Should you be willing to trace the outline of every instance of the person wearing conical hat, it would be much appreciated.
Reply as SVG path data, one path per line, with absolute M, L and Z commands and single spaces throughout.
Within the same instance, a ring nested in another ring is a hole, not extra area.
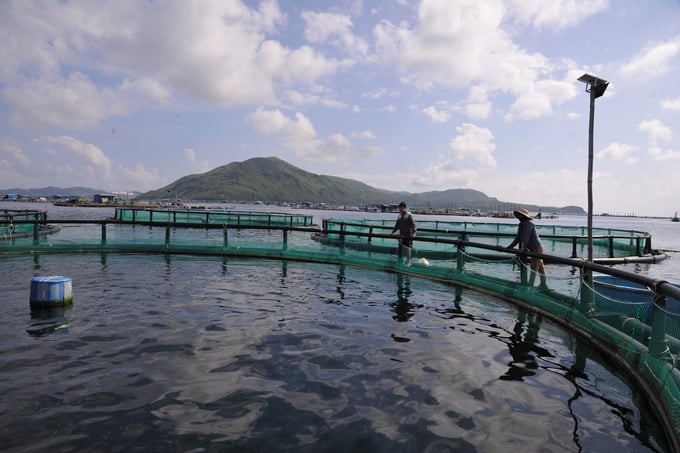
M 519 245 L 519 250 L 542 254 L 544 250 L 531 216 L 526 208 L 513 211 L 514 216 L 520 221 L 515 239 L 507 246 L 512 249 L 515 245 Z M 541 287 L 546 287 L 546 280 L 545 267 L 542 259 L 538 258 L 532 257 L 530 261 L 530 267 L 532 271 L 529 282 L 530 286 L 533 286 L 536 274 L 540 274 L 540 283 Z

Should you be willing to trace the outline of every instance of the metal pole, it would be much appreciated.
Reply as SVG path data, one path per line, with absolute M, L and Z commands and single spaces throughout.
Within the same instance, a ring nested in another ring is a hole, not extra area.
M 591 86 L 590 95 L 590 107 L 589 130 L 588 153 L 588 165 L 587 188 L 588 203 L 587 222 L 587 259 L 591 264 L 593 261 L 593 240 L 592 236 L 593 196 L 592 186 L 593 178 L 593 144 L 595 93 Z M 587 269 L 585 276 L 588 284 L 592 287 L 592 272 Z

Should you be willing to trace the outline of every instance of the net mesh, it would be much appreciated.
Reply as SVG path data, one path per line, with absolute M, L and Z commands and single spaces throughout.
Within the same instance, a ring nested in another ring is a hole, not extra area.
M 24 222 L 33 221 L 38 226 L 46 221 L 46 215 L 44 212 L 32 210 L 14 210 L 4 209 L 0 211 L 0 238 L 8 239 L 14 236 L 33 234 L 34 228 L 37 228 L 31 223 L 21 223 Z
M 312 226 L 313 216 L 271 212 L 241 211 L 223 210 L 219 211 L 202 209 L 180 210 L 142 209 L 136 208 L 117 208 L 115 214 L 116 220 L 134 222 L 153 222 L 218 224 L 241 225 L 291 226 Z
M 455 256 L 456 250 L 441 241 L 455 239 L 496 246 L 502 246 L 511 242 L 517 231 L 517 224 L 431 221 L 422 221 L 418 221 L 418 237 L 434 240 L 418 242 L 417 251 L 421 257 L 436 258 Z M 382 251 L 394 247 L 394 241 L 380 237 L 380 235 L 391 234 L 395 222 L 387 220 L 352 220 L 334 219 L 324 221 L 323 229 L 328 233 L 322 238 L 329 242 L 345 241 L 345 246 L 363 249 L 371 249 Z M 628 230 L 596 228 L 592 229 L 593 258 L 610 259 L 644 255 L 651 253 L 651 238 L 647 233 Z M 574 258 L 583 257 L 587 254 L 588 238 L 587 229 L 582 227 L 535 225 L 543 244 L 545 253 Z

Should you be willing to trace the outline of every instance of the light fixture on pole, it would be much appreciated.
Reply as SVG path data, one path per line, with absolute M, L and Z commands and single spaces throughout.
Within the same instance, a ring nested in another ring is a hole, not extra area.
M 587 216 L 588 244 L 587 257 L 589 263 L 593 261 L 592 217 L 593 205 L 592 182 L 593 166 L 593 143 L 594 113 L 595 99 L 602 96 L 605 92 L 608 86 L 609 82 L 589 74 L 584 74 L 577 80 L 586 84 L 586 92 L 590 93 L 590 107 L 589 130 L 588 155 L 588 175 L 587 179 L 588 195 L 588 211 Z M 592 272 L 588 271 L 586 275 L 588 283 L 592 286 Z

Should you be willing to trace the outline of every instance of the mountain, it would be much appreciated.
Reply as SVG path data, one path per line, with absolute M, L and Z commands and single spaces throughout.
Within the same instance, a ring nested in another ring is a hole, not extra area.
M 41 196 L 48 197 L 85 197 L 90 198 L 94 195 L 100 193 L 107 193 L 107 191 L 83 187 L 73 187 L 65 188 L 50 186 L 40 188 L 34 188 L 24 189 L 18 188 L 0 189 L 0 194 L 18 194 L 26 196 L 37 197 Z
M 160 199 L 174 197 L 185 200 L 220 201 L 262 201 L 285 202 L 283 201 L 342 203 L 375 203 L 391 201 L 395 193 L 375 188 L 354 180 L 331 176 L 313 174 L 300 169 L 276 157 L 250 159 L 243 162 L 235 162 L 214 169 L 206 173 L 186 176 L 160 189 L 141 194 L 137 199 Z
M 488 210 L 508 210 L 521 204 L 514 203 L 503 202 L 472 189 L 456 189 L 419 193 L 397 192 L 378 189 L 354 180 L 332 176 L 312 174 L 275 157 L 254 158 L 241 162 L 233 162 L 205 173 L 185 176 L 166 186 L 156 190 L 140 194 L 136 199 L 145 200 L 177 199 L 196 201 L 231 202 L 239 201 L 302 202 L 356 205 L 361 204 L 393 204 L 403 200 L 415 207 L 450 208 L 461 208 Z M 521 205 L 532 211 L 542 210 L 548 212 L 584 214 L 583 209 L 575 206 L 565 207 L 542 207 L 523 204 Z

